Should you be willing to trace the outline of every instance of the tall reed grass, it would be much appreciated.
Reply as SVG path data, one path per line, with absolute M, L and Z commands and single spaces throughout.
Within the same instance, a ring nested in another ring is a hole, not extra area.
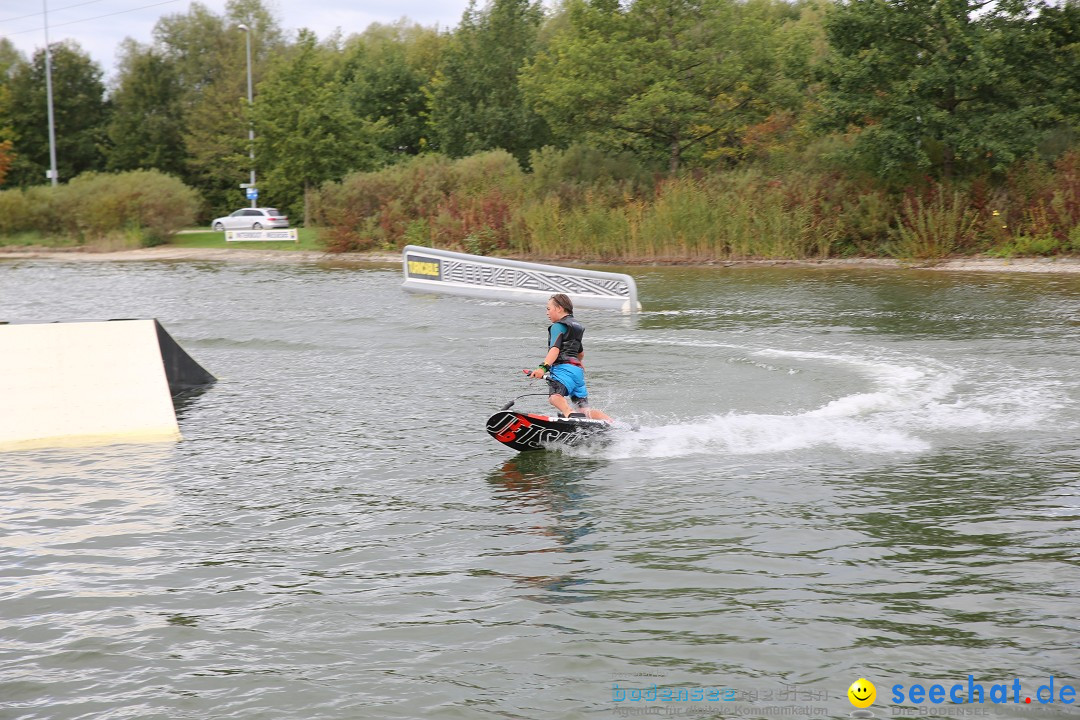
M 965 184 L 928 182 L 894 195 L 866 180 L 831 172 L 790 171 L 778 176 L 756 167 L 671 177 L 651 173 L 625 156 L 610 157 L 579 145 L 563 150 L 547 148 L 532 155 L 533 171 L 525 174 L 507 152 L 493 151 L 454 161 L 438 156 L 423 156 L 377 172 L 354 175 L 323 187 L 316 202 L 333 251 L 393 248 L 415 243 L 476 252 L 613 262 L 823 258 L 861 255 L 927 259 L 1006 248 L 1034 248 L 1043 253 L 1075 252 L 1080 222 L 1080 152 L 1064 156 L 1053 168 L 1033 162 L 1019 165 L 1002 184 L 979 180 Z
M 942 258 L 955 253 L 973 248 L 977 232 L 978 214 L 960 190 L 935 192 L 932 197 L 908 196 L 903 201 L 895 234 L 895 240 L 885 248 L 889 254 L 898 257 L 927 259 Z

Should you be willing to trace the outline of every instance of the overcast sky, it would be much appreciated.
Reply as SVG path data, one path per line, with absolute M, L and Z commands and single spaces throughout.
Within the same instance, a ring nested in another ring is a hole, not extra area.
M 189 0 L 47 0 L 49 37 L 52 43 L 67 39 L 74 40 L 102 66 L 108 79 L 112 74 L 120 41 L 129 36 L 146 45 L 152 40 L 152 29 L 161 16 L 188 12 Z M 267 0 L 266 5 L 276 14 L 286 33 L 305 27 L 313 29 L 321 40 L 339 26 L 346 35 L 362 31 L 372 22 L 391 23 L 404 16 L 425 26 L 456 27 L 469 0 Z M 0 0 L 0 35 L 8 38 L 28 57 L 45 43 L 42 0 Z M 219 15 L 224 13 L 225 0 L 202 0 L 203 4 Z M 482 7 L 487 3 L 477 2 Z

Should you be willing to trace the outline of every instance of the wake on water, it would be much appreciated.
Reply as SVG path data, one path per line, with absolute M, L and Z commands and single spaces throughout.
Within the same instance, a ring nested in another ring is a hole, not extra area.
M 869 391 L 842 396 L 816 408 L 793 414 L 726 413 L 671 423 L 639 417 L 633 419 L 640 427 L 635 431 L 617 431 L 605 444 L 566 449 L 565 452 L 616 459 L 640 457 L 678 457 L 698 454 L 755 455 L 829 449 L 854 454 L 915 454 L 933 449 L 931 440 L 945 433 L 978 433 L 1014 431 L 1037 428 L 1066 401 L 1059 385 L 1034 378 L 1018 381 L 1015 368 L 1006 373 L 987 373 L 985 365 L 976 373 L 927 357 L 871 358 L 834 353 L 742 348 L 756 357 L 834 365 L 847 375 L 858 374 L 872 383 Z

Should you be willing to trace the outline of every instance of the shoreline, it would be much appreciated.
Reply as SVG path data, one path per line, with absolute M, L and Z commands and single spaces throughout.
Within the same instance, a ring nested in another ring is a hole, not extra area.
M 694 266 L 724 268 L 791 267 L 838 269 L 869 269 L 926 270 L 952 272 L 1053 273 L 1080 274 L 1080 257 L 1060 257 L 1048 258 L 1030 257 L 1006 259 L 979 257 L 966 257 L 935 260 L 902 260 L 886 258 L 870 258 L 781 260 L 759 259 L 740 260 L 591 262 L 572 259 L 517 257 L 522 260 L 555 264 L 571 262 L 576 265 L 632 266 Z M 14 249 L 0 246 L 0 261 L 25 259 L 82 262 L 176 261 L 251 262 L 287 264 L 321 263 L 330 264 L 397 264 L 401 262 L 401 254 L 381 252 L 335 254 L 317 251 L 241 249 L 235 248 L 188 248 L 164 246 L 117 251 L 94 252 L 83 249 L 27 248 Z

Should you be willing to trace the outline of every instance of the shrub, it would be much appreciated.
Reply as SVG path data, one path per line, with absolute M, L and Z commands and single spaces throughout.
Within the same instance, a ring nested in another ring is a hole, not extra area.
M 999 209 L 1004 217 L 1011 219 L 1012 230 L 1017 237 L 1024 236 L 1034 238 L 1050 235 L 1055 236 L 1063 248 L 1068 246 L 1070 230 L 1080 223 L 1080 152 L 1073 151 L 1062 155 L 1052 168 L 1032 160 L 1020 164 L 1008 175 L 1006 190 Z
M 31 217 L 31 206 L 24 190 L 17 189 L 0 191 L 0 234 L 11 235 L 36 229 Z
M 0 191 L 0 233 L 10 235 L 21 232 L 34 231 L 46 236 L 62 233 L 84 242 L 108 241 L 125 246 L 151 245 L 165 242 L 180 229 L 194 222 L 199 206 L 198 194 L 180 181 L 155 170 L 111 174 L 85 174 L 60 187 L 38 186 L 23 190 Z
M 517 160 L 505 150 L 494 150 L 477 154 L 456 160 L 452 165 L 454 183 L 451 192 L 455 194 L 470 196 L 486 195 L 495 190 L 510 194 L 517 194 L 525 177 Z
M 489 250 L 509 248 L 511 208 L 517 206 L 524 176 L 516 160 L 506 151 L 496 150 L 453 161 L 438 155 L 420 156 L 376 172 L 352 174 L 339 183 L 326 183 L 316 204 L 320 209 L 320 223 L 329 226 L 327 246 L 331 252 L 359 251 L 379 246 L 400 248 L 409 242 L 428 242 L 445 247 L 464 247 L 466 243 Z
M 837 248 L 842 255 L 875 255 L 881 253 L 883 242 L 890 236 L 896 217 L 896 203 L 883 192 L 875 189 L 861 192 L 853 192 L 839 200 L 835 207 L 836 231 Z
M 604 201 L 613 206 L 624 201 L 627 195 L 639 196 L 652 189 L 654 176 L 630 153 L 610 155 L 584 145 L 576 144 L 562 150 L 548 146 L 530 154 L 532 173 L 528 179 L 529 194 L 538 199 L 553 195 L 566 207 L 581 201 L 588 192 L 592 201 Z
M 330 227 L 326 246 L 333 252 L 366 250 L 378 244 L 396 244 L 397 238 L 402 238 L 412 222 L 429 214 L 454 186 L 450 159 L 433 154 L 418 156 L 376 172 L 355 173 L 346 177 L 339 183 L 325 183 L 316 204 L 319 209 L 318 223 Z
M 199 200 L 196 192 L 186 186 L 179 180 L 155 170 L 142 170 L 115 174 L 87 174 L 74 178 L 64 189 L 63 197 L 65 230 L 86 240 L 98 240 L 121 232 L 133 242 L 138 238 L 144 246 L 158 244 L 166 241 L 180 229 L 193 223 L 199 208 Z
M 1057 254 L 1067 249 L 1053 236 L 1043 236 L 1035 237 L 1023 235 L 1019 235 L 1005 243 L 990 249 L 987 254 L 993 257 L 1010 258 L 1021 256 L 1048 256 Z
M 14 235 L 19 233 L 34 232 L 45 236 L 54 235 L 62 230 L 60 219 L 63 211 L 63 187 L 55 189 L 48 186 L 36 186 L 24 190 L 16 189 L 0 191 L 0 235 Z

